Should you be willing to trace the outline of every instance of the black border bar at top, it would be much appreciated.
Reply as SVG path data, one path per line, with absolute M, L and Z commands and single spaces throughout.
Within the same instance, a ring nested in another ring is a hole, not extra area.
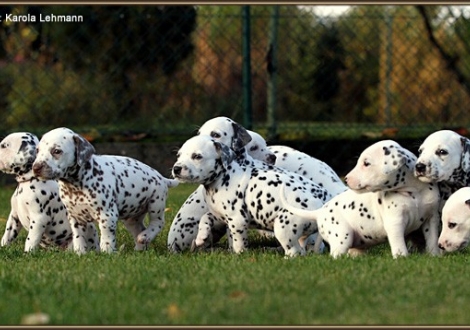
M 470 5 L 470 1 L 437 1 L 394 1 L 390 0 L 380 1 L 344 1 L 339 0 L 323 1 L 263 1 L 257 0 L 251 1 L 217 0 L 187 1 L 162 1 L 140 0 L 129 1 L 103 0 L 91 1 L 93 0 L 83 1 L 38 0 L 16 1 L 14 0 L 10 1 L 2 1 L 1 5 L 15 5 L 42 4 L 85 5 L 89 5 L 93 4 L 98 5 L 109 5 L 113 4 L 120 5 L 137 5 L 141 4 L 170 5 L 175 5 L 179 4 L 184 5 L 202 5 L 206 4 L 221 5 L 228 4 L 237 5 L 266 4 L 305 5 L 390 5 L 414 5 L 419 4 L 428 5 L 466 5 L 464 4 Z

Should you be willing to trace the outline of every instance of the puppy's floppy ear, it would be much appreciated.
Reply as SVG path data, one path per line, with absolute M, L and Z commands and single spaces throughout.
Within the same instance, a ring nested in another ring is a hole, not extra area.
M 384 158 L 385 160 L 384 166 L 383 168 L 384 174 L 389 174 L 392 172 L 397 170 L 404 165 L 405 165 L 406 161 L 406 157 L 405 157 L 404 153 L 395 146 L 391 145 L 392 146 L 385 146 L 382 148 L 385 156 Z
M 73 139 L 75 144 L 75 148 L 76 158 L 78 166 L 81 166 L 90 159 L 93 154 L 95 154 L 95 149 L 91 143 L 81 136 L 77 134 L 76 133 L 73 137 Z
M 465 137 L 461 137 L 462 150 L 461 159 L 461 166 L 464 172 L 468 173 L 469 171 L 470 173 L 470 141 L 469 139 Z
M 27 153 L 27 164 L 31 164 L 35 161 L 37 151 L 36 148 L 39 142 L 37 136 L 31 133 L 26 133 L 26 139 L 23 139 L 21 145 L 19 149 L 19 151 Z
M 226 170 L 230 164 L 236 157 L 236 156 L 233 150 L 227 146 L 223 144 L 218 142 L 214 142 L 215 147 L 217 152 L 219 155 L 222 162 L 222 165 Z
M 234 135 L 232 139 L 232 146 L 231 146 L 234 151 L 237 151 L 241 149 L 249 143 L 252 139 L 251 135 L 248 132 L 244 127 L 239 124 L 233 121 L 232 125 L 234 133 Z
M 25 133 L 25 137 L 27 138 L 23 138 L 22 141 L 19 151 L 24 151 L 29 148 L 32 147 L 34 150 L 39 142 L 39 141 L 36 135 L 35 135 L 31 133 Z

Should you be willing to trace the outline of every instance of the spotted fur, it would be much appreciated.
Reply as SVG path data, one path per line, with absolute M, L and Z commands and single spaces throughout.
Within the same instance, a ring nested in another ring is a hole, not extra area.
M 120 156 L 97 155 L 93 146 L 86 139 L 67 128 L 58 128 L 44 134 L 39 143 L 37 156 L 33 166 L 35 175 L 47 179 L 55 179 L 59 181 L 60 195 L 68 211 L 68 218 L 74 234 L 73 240 L 74 250 L 78 253 L 85 253 L 85 240 L 81 229 L 89 223 L 96 221 L 100 229 L 100 250 L 106 252 L 112 252 L 116 250 L 116 229 L 118 219 L 122 219 L 127 230 L 133 235 L 135 242 L 135 249 L 143 251 L 162 229 L 164 225 L 164 212 L 169 187 L 177 186 L 178 181 L 165 178 L 156 170 L 132 158 Z M 147 229 L 144 223 L 144 217 L 149 214 L 149 221 Z
M 271 166 L 276 160 L 276 155 L 267 147 L 266 142 L 260 135 L 255 132 L 248 130 L 228 117 L 215 117 L 205 122 L 198 130 L 198 135 L 206 135 L 211 137 L 215 140 L 232 148 L 236 155 L 235 161 L 241 165 L 246 166 L 252 166 L 282 172 L 287 172 L 278 166 Z M 169 231 L 167 243 L 169 250 L 173 252 L 180 252 L 189 249 L 197 234 L 200 221 L 203 216 L 208 210 L 206 203 L 204 201 L 204 186 L 200 185 L 187 199 L 183 204 L 173 220 Z M 212 225 L 212 230 L 210 236 L 204 243 L 208 246 L 217 242 L 226 234 L 226 226 L 224 222 L 217 220 L 214 216 L 210 217 Z M 308 248 L 315 246 L 315 243 L 320 241 L 317 234 L 313 234 L 307 239 Z M 273 237 L 273 232 L 259 229 L 258 233 L 264 236 Z M 302 163 L 306 165 L 313 165 L 310 163 L 302 159 Z M 324 245 L 319 243 L 321 252 Z M 318 172 L 317 177 L 323 175 Z M 303 180 L 307 184 L 309 180 Z
M 406 235 L 419 229 L 423 231 L 426 242 L 427 251 L 431 254 L 436 255 L 440 253 L 437 244 L 439 220 L 438 207 L 439 193 L 435 184 L 422 182 L 415 178 L 413 172 L 417 157 L 394 141 L 385 140 L 376 143 L 365 149 L 361 154 L 355 167 L 347 174 L 345 179 L 350 189 L 334 197 L 318 210 L 303 210 L 293 206 L 286 200 L 282 193 L 280 200 L 283 206 L 299 216 L 306 217 L 317 222 L 320 234 L 330 244 L 330 254 L 335 258 L 350 252 L 362 251 L 368 247 L 389 241 L 393 258 L 409 255 L 405 240 Z
M 441 195 L 441 201 L 440 205 L 441 209 L 449 196 L 460 188 L 470 186 L 470 140 L 467 138 L 451 130 L 439 130 L 429 135 L 423 142 L 419 148 L 419 155 L 414 169 L 415 176 L 424 182 L 437 182 Z
M 273 146 L 268 146 L 268 149 L 276 155 L 275 165 L 285 169 L 299 174 L 308 179 L 309 179 L 323 187 L 331 194 L 334 196 L 346 190 L 347 186 L 343 182 L 334 170 L 326 163 L 316 158 L 310 156 L 303 152 L 302 152 L 288 146 L 277 145 Z
M 439 248 L 446 252 L 454 252 L 467 247 L 470 241 L 470 187 L 462 187 L 452 194 L 445 203 L 442 212 L 442 230 L 440 234 L 438 242 Z
M 298 217 L 294 216 L 278 205 L 279 190 L 283 182 L 288 188 L 290 202 L 300 207 L 307 208 L 317 208 L 324 204 L 331 196 L 323 187 L 303 178 L 297 174 L 271 168 L 261 168 L 236 161 L 237 156 L 232 149 L 206 135 L 200 135 L 187 140 L 178 152 L 177 160 L 172 169 L 173 176 L 182 182 L 187 182 L 203 184 L 205 191 L 204 198 L 209 211 L 202 218 L 199 225 L 197 238 L 195 242 L 197 246 L 202 246 L 210 235 L 211 221 L 215 218 L 227 224 L 233 251 L 239 253 L 247 248 L 248 228 L 254 228 L 265 229 L 273 232 L 283 248 L 286 256 L 305 255 L 305 238 L 317 231 L 316 224 Z
M 59 196 L 58 182 L 51 180 L 43 180 L 35 177 L 32 170 L 33 163 L 35 159 L 38 139 L 35 135 L 27 132 L 17 132 L 9 135 L 0 142 L 0 171 L 15 176 L 17 186 L 11 198 L 11 209 L 7 221 L 4 234 L 1 241 L 2 247 L 11 244 L 18 236 L 22 228 L 28 231 L 24 247 L 25 253 L 35 250 L 40 246 L 72 247 L 72 231 L 67 220 L 67 212 Z M 85 233 L 87 249 L 99 249 L 99 242 L 95 226 L 91 224 L 85 228 Z

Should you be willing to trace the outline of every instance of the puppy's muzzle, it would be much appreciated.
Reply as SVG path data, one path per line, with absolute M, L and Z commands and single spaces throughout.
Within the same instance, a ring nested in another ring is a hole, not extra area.
M 424 175 L 426 172 L 426 165 L 423 163 L 420 162 L 415 165 L 415 172 L 418 174 Z
M 175 165 L 172 170 L 174 178 L 175 177 L 179 177 L 181 174 L 183 168 L 181 167 L 183 166 Z
M 38 163 L 34 163 L 32 168 L 35 176 L 41 176 L 42 173 L 44 168 L 44 162 L 36 162 Z

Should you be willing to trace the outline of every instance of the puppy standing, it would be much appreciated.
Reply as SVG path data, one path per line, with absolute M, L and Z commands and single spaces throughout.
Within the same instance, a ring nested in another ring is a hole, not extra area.
M 316 224 L 293 215 L 282 207 L 278 205 L 279 189 L 282 183 L 288 186 L 290 203 L 295 203 L 301 207 L 319 208 L 331 196 L 325 189 L 314 183 L 304 184 L 304 180 L 296 174 L 271 170 L 248 165 L 244 166 L 235 161 L 236 155 L 231 149 L 208 136 L 200 135 L 187 140 L 178 152 L 177 159 L 172 171 L 173 176 L 183 182 L 189 182 L 203 184 L 205 189 L 205 199 L 210 213 L 217 219 L 226 223 L 230 233 L 233 251 L 237 253 L 241 252 L 246 248 L 249 228 L 265 229 L 273 232 L 283 248 L 286 256 L 305 255 L 305 248 L 301 244 L 305 238 L 317 231 Z M 205 226 L 202 218 L 195 244 L 201 246 L 210 233 L 210 225 Z
M 258 133 L 247 130 L 230 118 L 221 116 L 213 118 L 205 122 L 198 130 L 198 135 L 206 135 L 223 144 L 230 147 L 236 153 L 236 161 L 242 165 L 248 165 L 283 172 L 290 171 L 310 180 L 326 189 L 329 194 L 333 196 L 347 188 L 344 184 L 330 167 L 319 160 L 286 146 L 267 146 L 265 141 Z M 204 200 L 204 186 L 200 185 L 186 200 L 175 217 L 170 228 L 167 244 L 170 251 L 179 252 L 189 248 L 197 235 L 200 219 L 209 210 Z M 224 223 L 214 219 L 212 229 L 211 238 L 205 243 L 216 242 L 225 235 L 226 227 Z M 307 245 L 315 246 L 318 236 L 316 232 L 308 238 Z M 272 236 L 272 231 L 258 230 L 261 235 Z
M 37 156 L 33 166 L 34 173 L 38 176 L 47 179 L 58 179 L 60 189 L 60 196 L 68 211 L 68 218 L 74 234 L 74 250 L 78 253 L 85 253 L 85 240 L 83 234 L 83 229 L 87 223 L 97 221 L 100 229 L 101 237 L 100 245 L 101 251 L 112 252 L 116 250 L 116 230 L 118 218 L 123 219 L 127 230 L 134 236 L 136 250 L 143 250 L 162 229 L 164 224 L 164 211 L 169 187 L 177 186 L 178 181 L 165 178 L 156 170 L 132 158 L 120 156 L 96 155 L 94 147 L 85 139 L 68 128 L 58 128 L 44 134 L 39 143 Z M 147 228 L 145 228 L 144 219 L 148 212 L 150 220 Z
M 11 198 L 11 210 L 7 220 L 5 231 L 1 241 L 2 246 L 8 245 L 16 239 L 23 226 L 28 232 L 24 248 L 25 253 L 34 250 L 40 245 L 45 246 L 53 245 L 61 247 L 67 247 L 72 245 L 72 231 L 68 222 L 66 209 L 59 196 L 58 182 L 51 180 L 44 180 L 34 177 L 32 166 L 36 156 L 36 147 L 39 141 L 35 135 L 25 132 L 17 132 L 9 135 L 0 142 L 0 171 L 14 175 L 18 184 Z M 93 223 L 87 227 L 86 240 L 88 249 L 99 249 L 98 237 Z
M 275 157 L 273 153 L 268 151 L 264 139 L 257 133 L 247 130 L 237 123 L 229 118 L 225 117 L 216 117 L 205 122 L 198 130 L 198 135 L 205 135 L 210 136 L 215 140 L 231 148 L 237 156 L 237 162 L 255 164 L 261 167 L 274 163 Z M 181 252 L 190 248 L 197 235 L 200 221 L 204 214 L 208 213 L 208 208 L 204 198 L 204 185 L 199 185 L 195 191 L 188 197 L 179 210 L 172 222 L 167 239 L 167 245 L 169 250 L 173 252 Z M 218 242 L 226 233 L 227 230 L 225 222 L 214 220 L 212 226 L 210 239 L 207 240 L 207 244 Z
M 361 154 L 355 167 L 346 177 L 346 181 L 350 189 L 334 197 L 322 207 L 316 210 L 302 210 L 291 206 L 281 193 L 282 205 L 295 214 L 302 217 L 307 217 L 317 222 L 320 234 L 330 245 L 330 254 L 335 258 L 347 253 L 349 249 L 362 249 L 388 241 L 394 258 L 409 255 L 404 236 L 421 228 L 425 237 L 427 251 L 435 256 L 440 253 L 437 245 L 439 220 L 438 207 L 439 194 L 437 188 L 432 184 L 421 182 L 414 177 L 413 171 L 416 158 L 413 154 L 392 140 L 385 140 L 374 144 L 364 150 Z

